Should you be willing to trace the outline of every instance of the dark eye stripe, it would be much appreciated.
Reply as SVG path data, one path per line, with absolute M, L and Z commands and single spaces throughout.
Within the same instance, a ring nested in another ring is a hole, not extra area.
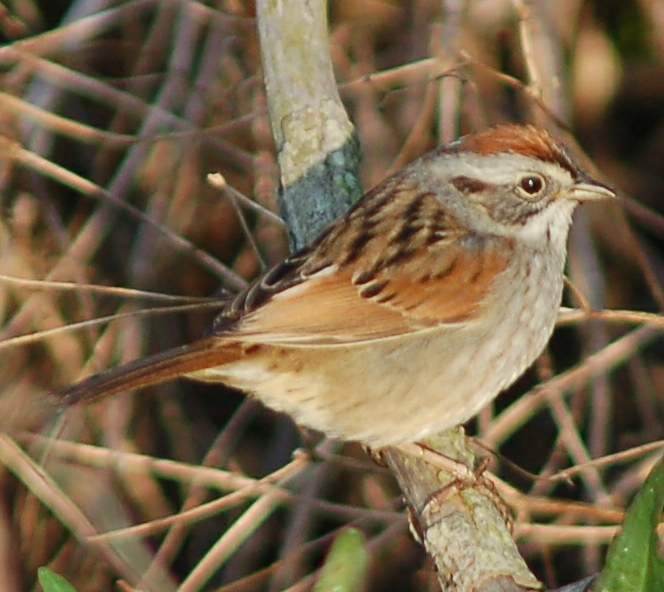
M 465 176 L 458 176 L 451 179 L 451 183 L 460 191 L 463 193 L 477 193 L 485 190 L 490 187 L 487 183 L 476 179 Z

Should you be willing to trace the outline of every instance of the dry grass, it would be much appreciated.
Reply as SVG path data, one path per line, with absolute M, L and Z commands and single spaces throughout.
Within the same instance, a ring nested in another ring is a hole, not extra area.
M 148 589 L 307 590 L 334 533 L 350 523 L 366 531 L 372 559 L 369 590 L 436 590 L 435 577 L 407 530 L 394 482 L 354 445 L 319 442 L 315 459 L 292 451 L 301 440 L 293 425 L 234 392 L 181 382 L 74 410 L 58 423 L 42 423 L 53 414 L 42 395 L 97 370 L 201 335 L 213 315 L 219 284 L 233 292 L 288 252 L 283 229 L 274 216 L 278 174 L 267 120 L 251 2 L 164 0 L 42 2 L 19 0 L 0 6 L 2 84 L 0 88 L 0 320 L 0 410 L 5 434 L 0 442 L 0 590 L 32 590 L 37 567 L 45 564 L 69 578 L 81 590 L 107 590 L 120 578 Z M 528 476 L 497 459 L 491 464 L 515 513 L 515 533 L 530 565 L 551 587 L 597 570 L 626 505 L 662 451 L 664 405 L 663 322 L 664 292 L 662 157 L 664 147 L 664 13 L 658 0 L 604 1 L 559 0 L 550 14 L 527 14 L 530 4 L 497 0 L 470 3 L 465 12 L 441 21 L 440 4 L 464 6 L 463 2 L 424 0 L 404 2 L 340 0 L 332 3 L 332 52 L 343 97 L 362 138 L 364 186 L 368 187 L 443 139 L 502 120 L 567 122 L 602 177 L 623 191 L 622 204 L 578 211 L 570 241 L 568 307 L 549 349 L 530 372 L 472 423 L 479 440 L 534 475 Z M 206 182 L 209 172 L 220 172 L 232 190 L 223 191 Z

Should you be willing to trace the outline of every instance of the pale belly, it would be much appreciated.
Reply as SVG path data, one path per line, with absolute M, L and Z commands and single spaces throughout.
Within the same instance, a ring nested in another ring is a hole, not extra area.
M 307 346 L 260 345 L 258 353 L 224 366 L 205 370 L 204 380 L 221 381 L 251 393 L 271 408 L 287 413 L 301 424 L 347 440 L 356 440 L 376 447 L 416 441 L 468 420 L 517 378 L 543 350 L 553 329 L 562 291 L 562 274 L 557 282 L 551 282 L 551 270 L 542 269 L 525 277 L 504 278 L 527 286 L 516 298 L 512 290 L 507 298 L 492 304 L 493 316 L 481 315 L 476 321 L 401 337 L 344 346 Z M 542 291 L 541 285 L 549 285 L 549 290 Z

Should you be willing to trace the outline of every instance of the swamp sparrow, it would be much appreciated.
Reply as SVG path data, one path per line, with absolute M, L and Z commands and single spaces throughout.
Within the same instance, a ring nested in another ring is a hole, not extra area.
M 61 402 L 71 404 L 184 376 L 199 380 L 224 383 L 248 392 L 270 407 L 291 415 L 296 421 L 331 435 L 376 446 L 414 442 L 467 420 L 519 377 L 542 351 L 552 332 L 561 300 L 567 237 L 573 211 L 579 202 L 615 197 L 615 192 L 586 175 L 548 133 L 530 126 L 502 125 L 463 138 L 422 157 L 369 191 L 348 213 L 330 226 L 311 246 L 287 258 L 229 304 L 216 321 L 209 337 L 100 373 L 65 390 Z

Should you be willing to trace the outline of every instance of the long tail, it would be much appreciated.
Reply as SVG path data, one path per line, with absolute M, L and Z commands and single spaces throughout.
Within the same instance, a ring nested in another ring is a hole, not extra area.
M 56 405 L 66 407 L 82 402 L 87 402 L 121 392 L 161 383 L 196 371 L 229 363 L 242 356 L 242 344 L 215 337 L 209 337 L 116 367 L 92 376 L 54 394 Z

